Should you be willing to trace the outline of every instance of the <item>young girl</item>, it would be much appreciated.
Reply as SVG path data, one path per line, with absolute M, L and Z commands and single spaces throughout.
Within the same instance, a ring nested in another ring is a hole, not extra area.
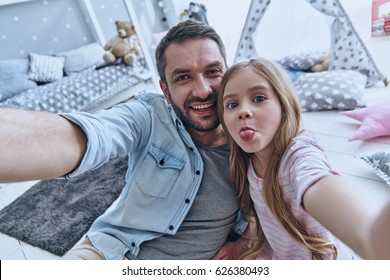
M 266 59 L 252 59 L 232 66 L 225 74 L 222 82 L 218 105 L 221 122 L 228 136 L 231 151 L 230 166 L 231 178 L 238 191 L 241 201 L 243 214 L 247 217 L 252 216 L 256 226 L 256 243 L 240 258 L 249 259 L 354 259 L 360 258 L 381 259 L 390 259 L 390 202 L 380 211 L 369 208 L 355 188 L 331 167 L 322 149 L 308 133 L 300 130 L 301 118 L 300 105 L 291 83 L 280 67 Z

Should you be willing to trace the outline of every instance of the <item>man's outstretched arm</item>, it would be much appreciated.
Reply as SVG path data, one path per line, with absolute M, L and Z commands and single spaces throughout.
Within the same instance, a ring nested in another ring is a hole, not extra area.
M 86 150 L 87 140 L 86 136 L 82 130 L 76 125 L 64 118 L 58 115 L 46 112 L 38 112 L 4 108 L 0 108 L 0 182 L 12 182 L 42 179 L 47 179 L 60 176 L 68 173 L 77 167 L 81 160 Z

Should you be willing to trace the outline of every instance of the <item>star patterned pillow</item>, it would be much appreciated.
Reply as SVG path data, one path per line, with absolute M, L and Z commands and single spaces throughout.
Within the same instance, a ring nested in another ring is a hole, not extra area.
M 389 150 L 377 152 L 371 155 L 367 155 L 359 158 L 363 160 L 367 163 L 373 168 L 375 173 L 390 186 L 390 148 Z
M 363 100 L 363 95 L 367 78 L 358 72 L 350 70 L 333 70 L 314 73 L 299 73 L 294 83 L 303 112 L 310 111 L 333 110 L 351 110 L 360 107 L 367 106 Z
M 316 52 L 303 53 L 287 56 L 282 58 L 277 61 L 287 69 L 303 71 L 308 70 L 314 65 L 323 62 L 325 58 L 329 56 L 329 51 L 314 51 Z

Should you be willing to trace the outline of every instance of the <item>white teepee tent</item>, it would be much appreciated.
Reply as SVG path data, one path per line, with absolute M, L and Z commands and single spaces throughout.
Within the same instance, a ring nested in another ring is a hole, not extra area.
M 302 53 L 328 50 L 333 56 L 329 70 L 345 69 L 358 71 L 367 77 L 367 87 L 381 81 L 387 85 L 386 78 L 377 67 L 372 57 L 355 29 L 346 12 L 338 0 L 292 0 L 288 1 L 278 0 L 252 0 L 236 53 L 235 62 L 252 57 L 260 56 L 272 59 L 279 59 L 285 56 Z

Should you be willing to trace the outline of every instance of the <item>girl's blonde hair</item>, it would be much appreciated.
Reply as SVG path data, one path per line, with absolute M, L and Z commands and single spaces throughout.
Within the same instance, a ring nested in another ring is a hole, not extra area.
M 254 207 L 249 192 L 249 184 L 247 178 L 247 172 L 250 155 L 243 151 L 234 141 L 227 129 L 223 117 L 224 109 L 223 102 L 223 97 L 226 85 L 231 78 L 244 69 L 249 69 L 260 76 L 264 78 L 270 83 L 279 99 L 282 109 L 282 119 L 279 127 L 272 142 L 274 152 L 265 169 L 263 181 L 263 193 L 267 204 L 278 221 L 286 230 L 292 238 L 305 245 L 311 250 L 314 259 L 322 259 L 332 253 L 334 259 L 337 257 L 337 248 L 330 241 L 315 237 L 309 235 L 304 225 L 293 214 L 286 202 L 278 179 L 280 164 L 284 153 L 287 149 L 292 139 L 300 133 L 301 119 L 301 114 L 300 105 L 291 82 L 281 67 L 274 63 L 268 60 L 259 58 L 241 62 L 236 64 L 227 70 L 222 80 L 220 93 L 218 99 L 218 112 L 221 123 L 227 135 L 231 154 L 230 157 L 230 175 L 232 183 L 237 189 L 244 217 L 248 217 L 254 213 Z M 252 259 L 263 249 L 265 242 L 265 237 L 260 225 L 259 219 L 254 215 L 256 218 L 256 225 L 258 237 L 258 241 L 256 246 L 245 253 L 241 258 L 244 259 Z

